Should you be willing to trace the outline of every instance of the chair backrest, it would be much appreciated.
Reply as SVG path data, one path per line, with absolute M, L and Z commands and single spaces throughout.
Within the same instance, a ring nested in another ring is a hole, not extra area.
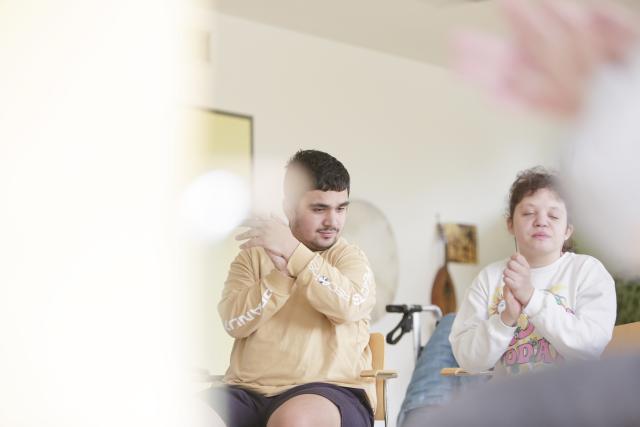
M 640 352 L 640 322 L 634 322 L 629 324 L 619 325 L 614 327 L 611 341 L 609 343 L 605 349 L 602 356 L 607 357 L 618 355 L 630 352 Z
M 370 333 L 369 345 L 372 353 L 372 368 L 375 370 L 380 370 L 384 369 L 384 344 L 385 346 L 384 336 L 380 333 Z M 382 379 L 376 379 L 376 394 L 377 402 L 375 410 L 375 420 L 385 420 L 384 395 L 384 387 Z

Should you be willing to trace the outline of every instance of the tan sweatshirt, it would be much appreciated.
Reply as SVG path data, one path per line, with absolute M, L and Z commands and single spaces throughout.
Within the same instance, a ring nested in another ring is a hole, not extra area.
M 235 340 L 230 359 L 230 366 L 223 380 L 228 384 L 237 385 L 268 396 L 275 395 L 295 386 L 318 381 L 349 387 L 365 389 L 374 409 L 375 405 L 374 381 L 359 377 L 361 370 L 371 369 L 371 353 L 368 345 L 370 314 L 375 302 L 375 281 L 366 256 L 359 248 L 340 238 L 331 248 L 322 252 L 313 252 L 300 243 L 289 260 L 287 268 L 291 278 L 277 270 L 263 248 L 244 249 L 232 263 L 218 309 L 226 330 Z

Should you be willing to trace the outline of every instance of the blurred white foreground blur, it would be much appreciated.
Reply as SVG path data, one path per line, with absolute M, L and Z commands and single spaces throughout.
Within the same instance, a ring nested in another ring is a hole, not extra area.
M 0 4 L 0 250 L 0 426 L 195 426 L 184 391 L 189 345 L 183 338 L 185 288 L 176 280 L 180 266 L 173 249 L 174 181 L 175 177 L 177 64 L 176 53 L 178 2 L 142 0 L 89 1 L 65 0 L 53 2 L 10 0 Z

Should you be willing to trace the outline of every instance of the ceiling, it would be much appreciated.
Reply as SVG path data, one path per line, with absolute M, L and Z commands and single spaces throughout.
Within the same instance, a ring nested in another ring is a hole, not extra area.
M 265 24 L 275 26 L 340 42 L 371 49 L 427 63 L 443 65 L 447 62 L 447 44 L 450 32 L 456 28 L 479 28 L 499 31 L 502 27 L 496 1 L 492 0 L 477 1 L 459 0 L 319 0 L 315 1 L 295 0 L 210 0 L 208 4 L 222 13 Z
M 452 33 L 459 29 L 477 29 L 498 33 L 506 32 L 506 26 L 501 17 L 498 0 L 283 0 L 196 0 L 198 4 L 215 9 L 222 13 L 257 22 L 391 54 L 422 62 L 444 66 L 448 63 L 449 41 Z M 617 0 L 637 6 L 637 0 Z

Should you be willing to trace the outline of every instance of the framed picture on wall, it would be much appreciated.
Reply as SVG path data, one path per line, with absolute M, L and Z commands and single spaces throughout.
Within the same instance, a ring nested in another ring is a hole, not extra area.
M 243 177 L 251 183 L 253 164 L 253 118 L 247 115 L 212 109 L 190 109 L 187 113 L 186 123 L 187 135 L 186 141 L 187 155 L 184 165 L 186 169 L 185 178 L 189 180 L 208 171 L 218 169 L 226 170 Z
M 476 225 L 447 223 L 442 225 L 446 244 L 446 258 L 448 262 L 467 263 L 477 263 L 477 232 Z

